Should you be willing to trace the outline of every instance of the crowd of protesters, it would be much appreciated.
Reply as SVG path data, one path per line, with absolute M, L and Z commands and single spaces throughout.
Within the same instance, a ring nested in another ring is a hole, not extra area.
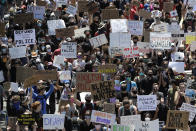
M 54 7 L 52 8 L 46 8 L 44 20 L 38 20 L 36 19 L 32 22 L 21 24 L 14 24 L 14 17 L 15 15 L 27 12 L 27 6 L 32 5 L 36 6 L 36 1 L 30 0 L 20 0 L 21 3 L 16 5 L 19 0 L 0 0 L 0 21 L 5 24 L 5 36 L 1 36 L 0 47 L 0 69 L 3 73 L 3 79 L 0 84 L 0 111 L 4 112 L 8 117 L 8 122 L 10 117 L 18 117 L 22 114 L 29 113 L 35 118 L 35 123 L 30 126 L 22 126 L 17 122 L 12 126 L 7 124 L 7 130 L 11 130 L 39 131 L 43 130 L 43 114 L 65 114 L 64 131 L 70 131 L 74 130 L 83 131 L 99 131 L 110 130 L 110 126 L 91 122 L 91 111 L 96 110 L 103 111 L 103 105 L 108 100 L 96 101 L 92 102 L 93 98 L 89 93 L 85 97 L 85 102 L 81 102 L 81 99 L 75 83 L 76 79 L 74 76 L 76 72 L 97 72 L 98 65 L 113 64 L 117 65 L 117 72 L 113 75 L 108 77 L 108 80 L 112 80 L 116 84 L 120 85 L 120 90 L 116 91 L 116 99 L 115 106 L 116 122 L 120 125 L 120 117 L 124 116 L 140 114 L 142 121 L 153 120 L 158 119 L 166 124 L 168 110 L 179 110 L 184 102 L 195 106 L 195 97 L 186 95 L 186 89 L 196 89 L 196 51 L 189 48 L 191 44 L 187 44 L 185 37 L 181 40 L 173 41 L 171 45 L 171 49 L 159 50 L 152 50 L 147 54 L 139 53 L 139 57 L 129 58 L 124 58 L 120 55 L 111 57 L 108 50 L 110 45 L 110 39 L 109 35 L 111 31 L 110 21 L 101 19 L 102 13 L 102 9 L 118 9 L 119 13 L 120 19 L 137 20 L 144 21 L 144 30 L 154 31 L 154 26 L 163 23 L 169 23 L 176 22 L 181 26 L 181 30 L 185 33 L 195 32 L 196 21 L 195 23 L 196 14 L 194 11 L 196 5 L 189 5 L 183 0 L 140 0 L 140 5 L 136 6 L 132 5 L 135 0 L 96 0 L 88 2 L 95 2 L 98 6 L 98 10 L 92 14 L 85 12 L 80 12 L 75 15 L 65 13 L 68 6 L 74 2 L 69 0 L 67 5 L 63 5 L 59 7 L 56 6 L 56 1 L 50 0 L 47 1 L 47 7 Z M 16 71 L 17 66 L 29 67 L 38 70 L 42 70 L 71 71 L 72 80 L 51 80 L 47 81 L 39 80 L 36 85 L 27 88 L 23 88 L 23 83 L 19 83 L 19 88 L 17 92 L 10 90 L 6 91 L 4 85 L 7 82 L 17 82 Z M 26 46 L 27 52 L 26 57 L 18 59 L 11 59 L 9 53 L 9 48 L 17 47 L 14 38 L 14 30 L 24 30 L 27 29 L 35 29 L 36 35 L 36 44 Z M 71 27 L 78 29 L 89 26 L 89 30 L 84 31 L 85 37 L 78 37 L 80 38 L 70 37 L 58 38 L 54 35 L 49 35 L 48 32 L 47 20 L 61 19 L 65 22 L 66 28 Z M 53 66 L 54 57 L 61 54 L 61 45 L 67 42 L 77 42 L 77 58 L 70 58 L 64 59 L 64 63 L 59 67 Z M 156 95 L 159 102 L 156 111 L 138 111 L 137 106 L 137 95 Z M 168 68 L 169 62 L 174 61 L 173 53 L 180 52 L 184 53 L 184 59 L 179 62 L 184 62 L 184 69 L 191 72 L 178 73 L 174 68 Z M 94 48 L 90 44 L 89 39 L 104 33 L 108 40 L 108 44 Z M 148 19 L 143 19 L 139 14 L 139 10 L 145 10 L 149 12 L 157 10 L 163 15 L 159 17 Z M 170 2 L 174 3 L 173 10 L 176 10 L 178 15 L 175 17 L 171 17 L 170 12 L 163 11 L 163 2 Z M 138 36 L 132 35 L 131 40 L 130 47 L 137 46 L 137 42 L 144 42 L 144 36 Z M 196 117 L 189 124 L 187 131 L 192 129 L 196 124 Z M 176 129 L 166 129 L 165 124 L 161 130 L 171 131 Z M 39 43 L 38 39 L 42 38 L 44 42 Z M 57 11 L 61 12 L 59 16 L 54 13 Z M 77 6 L 78 1 L 75 1 L 74 4 Z M 109 74 L 103 74 L 104 77 Z M 0 127 L 0 131 L 4 129 Z

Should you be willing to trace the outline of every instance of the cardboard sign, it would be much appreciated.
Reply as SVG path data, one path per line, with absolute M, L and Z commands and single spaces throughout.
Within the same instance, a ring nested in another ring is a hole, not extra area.
M 63 43 L 61 47 L 61 56 L 63 56 L 65 58 L 77 58 L 77 43 L 75 42 L 65 42 L 67 43 Z
M 66 13 L 74 15 L 76 15 L 77 11 L 77 8 L 71 5 L 70 4 L 66 10 Z
M 175 52 L 174 57 L 175 61 L 179 60 L 182 61 L 184 60 L 184 53 L 182 52 Z
M 91 91 L 93 98 L 94 101 L 103 100 L 110 98 L 113 98 L 115 95 L 115 91 L 113 90 L 114 88 L 114 82 L 110 81 L 102 81 L 104 82 L 100 82 L 92 83 L 91 86 Z
M 135 130 L 140 131 L 155 131 L 159 130 L 159 120 L 157 119 L 158 120 L 150 121 L 140 121 L 139 124 L 139 128 Z
M 168 2 L 164 2 L 163 5 L 163 10 L 164 12 L 168 12 L 172 11 L 174 7 L 174 3 Z
M 101 124 L 110 125 L 115 123 L 116 115 L 115 114 L 111 114 L 109 113 L 103 112 L 92 110 L 91 118 L 91 122 L 100 123 Z
M 34 18 L 33 13 L 24 13 L 22 14 L 18 14 L 14 16 L 14 23 L 17 24 L 23 24 L 29 22 L 33 22 L 34 20 Z
M 35 29 L 29 29 L 25 30 L 14 30 L 14 40 L 17 46 L 18 45 L 27 45 L 36 44 Z
M 115 9 L 103 9 L 102 12 L 102 20 L 107 20 L 114 19 L 118 19 L 119 17 L 119 10 Z
M 9 52 L 11 59 L 21 58 L 26 56 L 26 47 L 24 46 L 19 47 L 9 48 Z
M 26 79 L 33 75 L 35 73 L 33 69 L 29 67 L 17 66 L 16 69 L 16 81 L 19 82 L 24 82 L 25 80 Z
M 102 81 L 102 75 L 101 73 L 91 72 L 76 72 L 76 83 L 77 91 L 80 92 L 89 92 L 91 91 L 90 87 L 91 89 L 91 85 L 89 84 L 97 82 Z
M 168 23 L 164 23 L 160 24 L 154 26 L 154 31 L 157 32 L 167 32 L 168 30 L 168 25 L 169 27 Z
M 67 5 L 68 4 L 68 0 L 56 0 L 56 3 L 57 7 L 61 7 L 63 5 Z
M 128 29 L 132 36 L 133 35 L 141 35 L 142 37 L 143 33 L 143 21 L 128 21 Z
M 84 27 L 86 28 L 82 28 L 74 30 L 75 38 L 84 37 L 85 37 L 84 31 L 89 30 L 91 29 L 88 27 Z
M 127 126 L 132 125 L 134 125 L 134 129 L 138 129 L 140 125 L 139 124 L 138 122 L 141 121 L 141 115 L 139 114 L 137 115 L 123 116 L 120 117 L 120 123 Z
M 145 54 L 150 53 L 150 43 L 148 42 L 137 42 L 137 45 L 139 49 L 139 52 Z
M 151 17 L 151 13 L 145 10 L 141 9 L 139 11 L 139 16 L 144 18 L 145 19 L 150 19 Z
M 104 112 L 115 114 L 115 104 L 111 103 L 105 103 L 104 106 Z
M 58 20 L 49 20 L 47 21 L 48 29 L 48 34 L 51 35 L 56 35 L 56 34 L 55 30 L 58 29 L 65 28 L 66 27 L 64 21 L 65 20 L 60 19 Z
M 100 65 L 98 68 L 98 72 L 101 73 L 109 74 L 113 74 L 117 72 L 117 65 L 115 64 L 108 64 L 104 65 Z
M 88 3 L 88 1 L 84 1 L 80 0 L 82 1 L 78 1 L 78 11 L 80 12 L 84 12 L 89 10 L 86 8 L 86 7 Z
M 133 125 L 126 126 L 118 124 L 113 125 L 111 126 L 112 130 L 113 131 L 134 131 L 134 129 Z
M 65 115 L 63 114 L 44 114 L 43 117 L 43 129 L 56 129 L 54 130 L 59 129 L 64 129 L 64 121 Z
M 189 121 L 192 122 L 196 114 L 196 107 L 193 105 L 191 105 L 187 103 L 183 103 L 180 109 L 180 111 L 185 111 L 189 112 Z
M 31 115 L 33 114 L 24 114 L 20 115 L 20 117 L 16 120 L 18 120 L 18 124 L 21 125 L 33 125 L 35 122 L 35 118 Z
M 177 72 L 180 73 L 184 73 L 184 62 L 169 62 L 169 65 L 168 65 L 171 69 L 172 67 L 172 70 Z
M 27 6 L 27 12 L 32 12 L 34 15 L 34 19 L 39 19 L 43 20 L 44 18 L 45 10 L 45 6 Z
M 106 34 L 103 34 L 99 35 L 90 39 L 89 40 L 91 44 L 94 48 L 96 48 L 100 46 L 108 43 L 108 41 L 105 35 Z
M 123 55 L 123 49 L 119 47 L 109 47 L 109 52 L 110 58 L 114 58 L 115 56 L 119 56 Z
M 93 1 L 89 1 L 87 5 L 86 6 L 88 10 L 89 15 L 90 14 L 94 14 L 99 8 L 98 4 L 97 3 Z
M 128 48 L 123 48 L 123 57 L 126 58 L 132 58 L 139 57 L 139 48 L 137 47 L 132 47 Z
M 157 107 L 157 99 L 156 95 L 138 95 L 137 100 L 138 110 L 141 111 L 155 111 Z
M 151 42 L 150 47 L 152 49 L 171 49 L 171 33 L 162 33 L 154 32 L 150 32 L 150 44 Z
M 186 130 L 188 127 L 189 116 L 189 112 L 181 111 L 173 110 L 169 110 L 167 114 L 166 128 L 169 129 L 179 129 Z
M 60 68 L 60 65 L 63 64 L 64 64 L 64 56 L 54 56 L 53 66 Z
M 118 32 L 116 33 L 110 33 L 110 47 L 121 47 L 119 48 L 126 47 L 130 47 L 131 39 L 131 34 L 129 33 L 122 33 Z
M 3 85 L 4 91 L 8 91 L 10 88 L 11 82 L 4 82 Z
M 5 23 L 0 22 L 0 36 L 5 36 Z
M 39 6 L 47 6 L 47 2 L 43 0 L 36 0 L 36 5 Z
M 56 37 L 59 38 L 70 37 L 74 36 L 74 31 L 75 27 L 70 27 L 66 28 L 58 29 L 54 30 L 56 31 Z
M 196 41 L 193 41 L 190 46 L 190 50 L 193 51 L 195 51 L 196 49 Z
M 112 33 L 121 32 L 128 32 L 128 20 L 126 19 L 111 19 L 110 22 L 111 27 L 112 31 Z

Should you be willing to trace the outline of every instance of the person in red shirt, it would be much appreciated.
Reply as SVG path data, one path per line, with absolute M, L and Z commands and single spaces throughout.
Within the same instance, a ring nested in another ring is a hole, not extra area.
M 130 6 L 130 14 L 129 19 L 134 20 L 139 20 L 139 10 L 144 8 L 143 4 L 140 4 L 138 7 L 133 5 L 132 3 Z

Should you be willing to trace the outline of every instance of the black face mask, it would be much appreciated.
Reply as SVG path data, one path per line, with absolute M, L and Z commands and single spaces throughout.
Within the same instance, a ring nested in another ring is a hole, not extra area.
M 122 91 L 126 91 L 126 87 L 124 86 L 122 87 L 121 88 Z
M 86 100 L 87 105 L 88 104 L 91 103 L 91 100 Z
M 135 89 L 133 92 L 132 90 L 133 94 L 137 94 L 137 91 Z

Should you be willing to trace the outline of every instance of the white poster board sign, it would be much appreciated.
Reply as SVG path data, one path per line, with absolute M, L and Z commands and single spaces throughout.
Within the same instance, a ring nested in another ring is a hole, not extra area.
M 175 52 L 174 57 L 175 61 L 180 60 L 180 61 L 184 60 L 184 52 Z
M 172 70 L 177 72 L 180 73 L 184 73 L 184 62 L 169 62 L 169 65 L 168 65 L 171 69 L 172 67 Z
M 65 58 L 76 58 L 77 56 L 77 43 L 75 42 L 65 42 L 67 43 L 63 43 L 61 47 L 61 56 L 63 56 Z
M 149 53 L 150 51 L 150 43 L 148 42 L 137 42 L 137 46 L 139 47 L 139 52 L 145 54 Z
M 58 71 L 59 75 L 59 78 L 61 81 L 66 80 L 71 80 L 71 71 L 67 70 L 65 71 Z
M 57 55 L 59 56 L 54 56 L 53 66 L 60 68 L 60 65 L 63 64 L 64 64 L 64 58 L 65 57 L 61 56 Z
M 56 31 L 54 30 L 64 28 L 66 27 L 64 21 L 65 20 L 60 19 L 58 20 L 49 20 L 47 21 L 48 29 L 48 34 L 51 35 L 56 35 Z
M 74 15 L 77 13 L 77 8 L 71 5 L 70 4 L 66 10 L 66 13 Z
M 128 21 L 128 29 L 131 35 L 143 35 L 143 21 Z
M 64 129 L 64 121 L 65 115 L 61 114 L 56 115 L 58 114 L 43 114 L 43 129 L 56 129 L 54 130 L 59 129 Z
M 11 91 L 16 92 L 18 92 L 18 83 L 11 82 L 10 85 L 10 87 Z
M 27 12 L 32 12 L 34 15 L 34 19 L 39 19 L 43 20 L 44 18 L 45 11 L 45 7 L 43 6 L 32 6 L 28 5 L 27 8 Z
M 99 35 L 90 39 L 89 40 L 91 44 L 94 48 L 96 48 L 100 46 L 108 43 L 108 41 L 105 35 L 106 34 L 103 34 Z
M 26 46 L 23 46 L 19 47 L 9 48 L 9 52 L 11 59 L 21 58 L 26 56 Z
M 108 48 L 109 52 L 110 58 L 114 58 L 112 57 L 119 55 L 123 55 L 123 48 L 117 47 L 110 47 Z
M 17 46 L 18 45 L 27 45 L 36 44 L 35 31 L 35 29 L 28 29 L 26 30 L 14 30 L 14 40 Z
M 125 47 L 130 47 L 131 43 L 131 34 L 129 33 L 122 33 L 118 32 L 116 33 L 110 33 L 110 47 L 122 47 L 120 48 Z
M 123 57 L 126 58 L 132 58 L 139 57 L 139 49 L 136 45 L 136 47 L 124 48 L 123 49 Z
M 137 100 L 138 110 L 141 111 L 155 111 L 157 107 L 157 99 L 156 95 L 138 95 Z
M 158 32 L 160 33 L 156 32 L 150 32 L 150 44 L 151 42 L 150 47 L 152 49 L 162 49 L 160 50 L 165 49 L 171 49 L 171 33 L 164 33 Z
M 134 129 L 140 128 L 139 127 L 138 122 L 141 121 L 141 115 L 139 114 L 137 115 L 123 116 L 120 117 L 120 123 L 124 125 L 134 125 Z
M 61 7 L 63 5 L 67 5 L 68 4 L 68 0 L 56 0 L 56 5 L 57 7 Z
M 159 32 L 167 32 L 168 30 L 168 25 L 169 27 L 168 23 L 164 23 L 160 24 L 154 26 L 154 31 Z
M 117 115 L 109 113 L 97 111 L 96 110 L 92 110 L 91 118 L 91 122 L 100 123 L 100 124 L 104 124 L 108 125 L 115 124 L 116 116 Z
M 137 131 L 158 131 L 159 129 L 159 120 L 157 119 L 158 120 L 148 121 L 142 121 L 138 122 L 140 126 L 139 127 L 139 128 L 135 130 Z
M 111 27 L 112 31 L 112 33 L 119 32 L 128 32 L 128 20 L 126 19 L 111 19 L 110 22 Z
M 193 105 L 191 105 L 187 103 L 183 103 L 180 109 L 180 111 L 188 111 L 189 113 L 189 121 L 192 122 L 196 114 L 196 107 Z
M 85 37 L 84 31 L 89 30 L 91 29 L 87 26 L 87 27 L 74 30 L 75 36 L 75 38 L 84 37 Z

